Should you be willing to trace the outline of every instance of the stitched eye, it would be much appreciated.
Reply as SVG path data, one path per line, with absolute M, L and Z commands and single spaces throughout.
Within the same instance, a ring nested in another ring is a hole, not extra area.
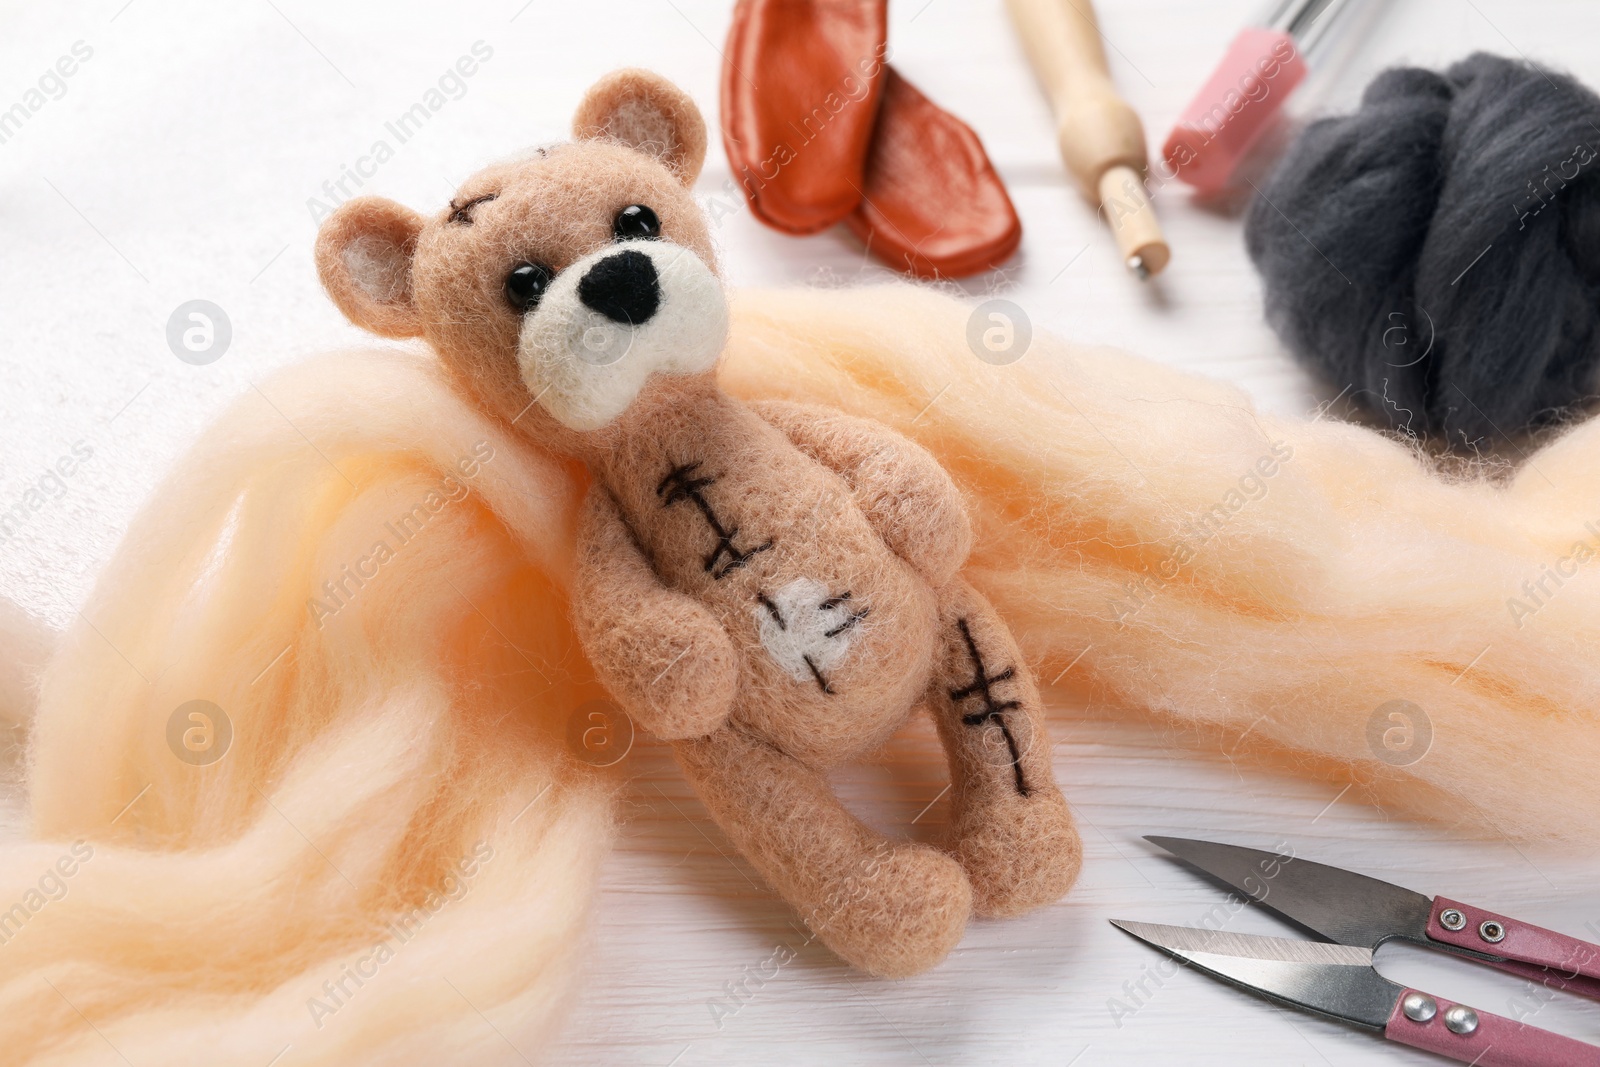
M 659 239 L 661 231 L 659 218 L 650 207 L 640 204 L 635 204 L 624 208 L 615 217 L 613 226 L 615 238 L 619 240 L 646 239 Z
M 536 306 L 554 276 L 553 272 L 546 265 L 535 263 L 522 263 L 513 269 L 507 276 L 504 287 L 507 300 L 516 311 L 525 314 Z

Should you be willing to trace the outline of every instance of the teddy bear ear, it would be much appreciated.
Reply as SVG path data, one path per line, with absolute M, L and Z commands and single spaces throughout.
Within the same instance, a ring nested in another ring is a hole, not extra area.
M 703 117 L 691 98 L 667 79 L 647 70 L 628 68 L 608 73 L 587 92 L 574 117 L 573 134 L 576 139 L 604 139 L 623 143 L 658 160 L 674 172 L 685 186 L 692 185 L 700 171 L 706 153 L 707 135 Z
M 419 336 L 422 332 L 421 315 L 415 303 L 412 280 L 412 261 L 424 218 L 407 207 L 380 197 L 360 197 L 344 203 L 320 225 L 314 256 L 321 281 L 332 300 L 353 324 L 385 337 L 404 338 Z

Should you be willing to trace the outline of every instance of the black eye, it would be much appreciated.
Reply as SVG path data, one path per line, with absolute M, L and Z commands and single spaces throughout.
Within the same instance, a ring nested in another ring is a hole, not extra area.
M 553 272 L 543 264 L 523 263 L 513 269 L 508 275 L 505 282 L 505 293 L 508 301 L 518 313 L 525 313 L 533 309 L 538 303 L 554 276 Z
M 660 237 L 661 229 L 659 219 L 655 212 L 646 205 L 636 204 L 623 208 L 615 218 L 613 226 L 615 238 L 619 240 L 646 239 L 656 239 Z

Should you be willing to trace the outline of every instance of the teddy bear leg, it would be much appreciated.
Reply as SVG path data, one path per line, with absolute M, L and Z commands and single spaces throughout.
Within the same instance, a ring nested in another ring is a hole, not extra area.
M 953 799 L 952 849 L 967 872 L 973 888 L 974 911 L 985 916 L 1012 916 L 1060 898 L 1071 886 L 1081 865 L 1081 844 L 1071 813 L 1052 775 L 1052 749 L 1036 685 L 1007 627 L 984 597 L 958 577 L 940 590 L 940 645 L 928 698 L 949 761 Z
M 727 725 L 706 737 L 673 743 L 678 761 L 715 820 L 773 888 L 798 910 L 813 933 L 837 955 L 861 970 L 882 977 L 903 977 L 923 972 L 943 960 L 961 937 L 971 910 L 971 891 L 963 868 L 946 853 L 918 843 L 889 841 L 849 813 L 836 798 L 823 775 L 733 725 Z

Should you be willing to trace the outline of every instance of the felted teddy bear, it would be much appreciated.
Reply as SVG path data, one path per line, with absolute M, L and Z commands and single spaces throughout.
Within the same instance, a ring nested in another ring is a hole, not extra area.
M 824 408 L 784 402 L 741 403 L 719 390 L 715 371 L 729 331 L 726 298 L 705 218 L 689 191 L 706 155 L 706 127 L 694 103 L 674 85 L 644 70 L 619 70 L 594 85 L 576 111 L 573 142 L 538 149 L 471 176 L 448 206 L 427 217 L 381 197 L 348 201 L 322 224 L 315 257 L 325 289 L 352 323 L 389 338 L 425 338 L 472 402 L 546 449 L 582 461 L 592 476 L 580 523 L 572 622 L 600 680 L 638 724 L 671 744 L 684 772 L 726 835 L 837 955 L 877 976 L 910 976 L 940 962 L 961 937 L 970 914 L 1007 917 L 1056 899 L 1070 887 L 1081 862 L 1081 844 L 1052 772 L 1051 749 L 1035 684 L 1004 622 L 959 572 L 973 538 L 957 487 L 927 451 L 880 425 Z M 829 787 L 828 769 L 880 747 L 920 704 L 932 713 L 951 768 L 953 820 L 946 848 L 885 838 L 848 812 Z

